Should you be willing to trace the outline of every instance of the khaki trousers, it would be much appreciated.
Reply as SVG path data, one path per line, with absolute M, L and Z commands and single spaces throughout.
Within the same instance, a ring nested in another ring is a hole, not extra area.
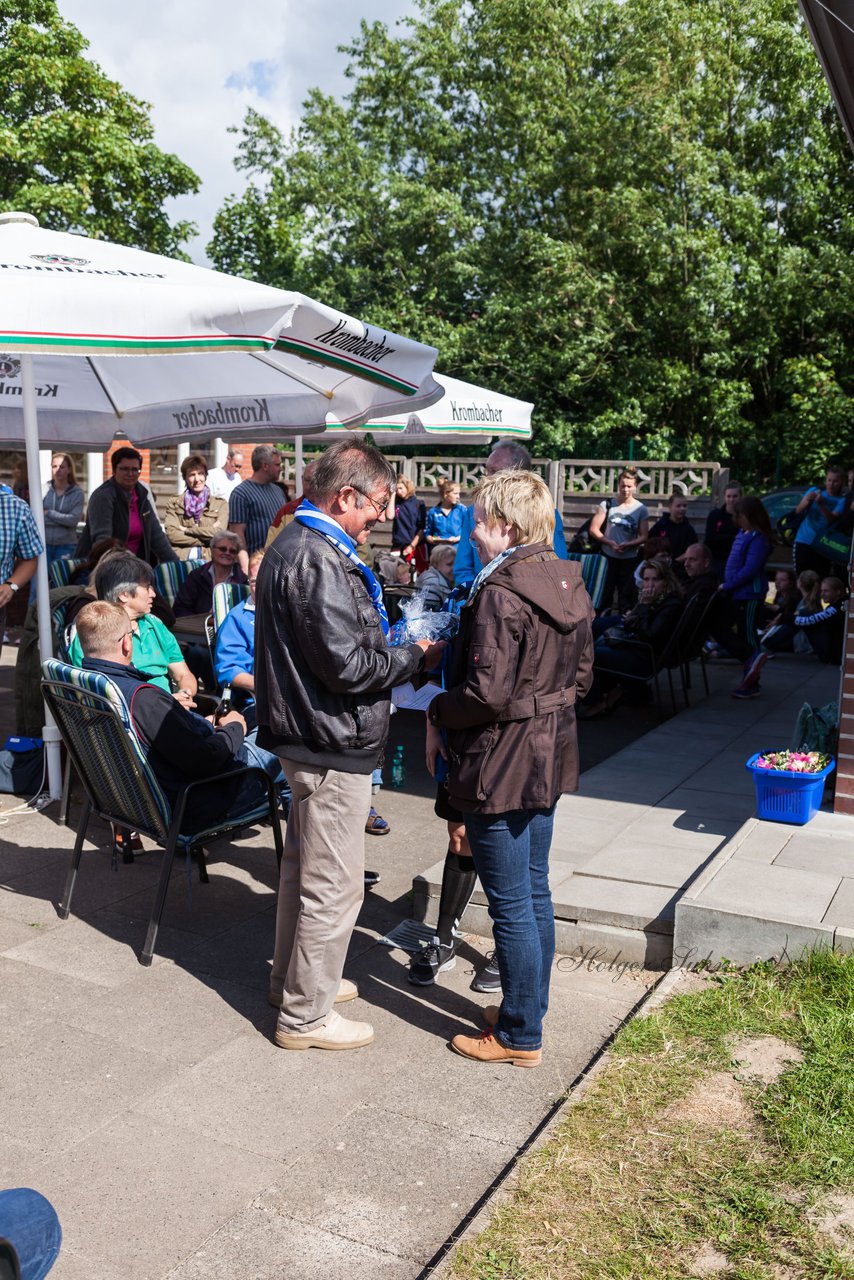
M 282 766 L 292 791 L 280 876 L 271 992 L 284 994 L 278 1025 L 287 1030 L 309 1030 L 325 1021 L 337 993 L 350 940 L 364 895 L 365 827 L 371 803 L 371 774 L 353 774 L 330 769 L 316 770 L 297 762 L 282 758 Z

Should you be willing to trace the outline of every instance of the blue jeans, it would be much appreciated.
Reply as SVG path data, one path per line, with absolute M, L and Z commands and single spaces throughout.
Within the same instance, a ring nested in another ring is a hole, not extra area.
M 513 811 L 502 815 L 466 813 L 466 829 L 476 869 L 488 901 L 503 992 L 495 1035 L 505 1047 L 523 1050 L 540 1049 L 542 1041 L 542 1022 L 547 1010 L 551 967 L 555 948 L 554 917 L 548 879 L 548 865 L 554 818 L 554 805 L 549 810 Z
M 38 1192 L 26 1187 L 0 1191 L 0 1237 L 8 1241 L 14 1249 L 19 1263 L 22 1280 L 42 1280 L 51 1269 L 59 1253 L 62 1234 L 57 1214 L 48 1200 Z

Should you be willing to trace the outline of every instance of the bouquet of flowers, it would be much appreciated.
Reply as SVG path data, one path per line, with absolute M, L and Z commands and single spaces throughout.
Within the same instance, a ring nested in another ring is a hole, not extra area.
M 761 754 L 755 762 L 755 768 L 773 771 L 782 771 L 807 774 L 818 773 L 825 769 L 831 761 L 831 756 L 817 751 L 793 751 L 788 749 L 774 752 L 768 752 Z

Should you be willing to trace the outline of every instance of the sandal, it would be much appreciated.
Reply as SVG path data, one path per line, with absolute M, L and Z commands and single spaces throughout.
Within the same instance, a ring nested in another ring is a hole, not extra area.
M 365 827 L 366 832 L 374 835 L 383 836 L 390 833 L 390 825 L 386 820 L 379 815 L 375 808 L 371 807 Z

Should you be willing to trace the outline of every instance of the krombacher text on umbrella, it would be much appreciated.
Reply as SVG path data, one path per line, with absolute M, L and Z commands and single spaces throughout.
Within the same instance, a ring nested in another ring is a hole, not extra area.
M 315 341 L 366 359 L 377 364 L 388 355 L 394 355 L 395 349 L 386 344 L 386 335 L 382 334 L 381 340 L 377 342 L 370 338 L 370 328 L 365 324 L 363 336 L 359 336 L 348 330 L 346 321 L 340 319 L 333 328 L 317 336 Z

